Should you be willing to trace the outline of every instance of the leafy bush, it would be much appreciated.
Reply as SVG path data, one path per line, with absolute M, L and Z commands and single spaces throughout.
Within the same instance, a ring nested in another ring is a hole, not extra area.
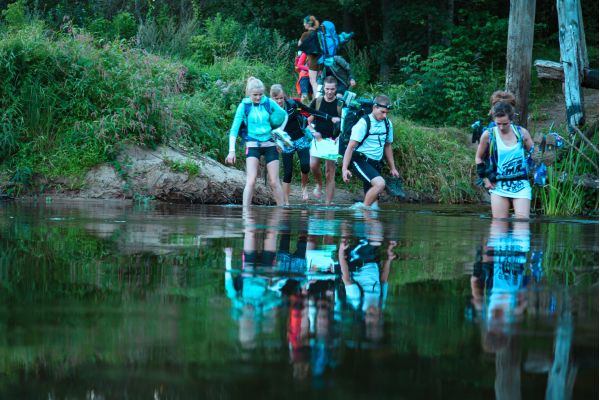
M 230 58 L 235 56 L 250 60 L 259 60 L 269 64 L 281 63 L 281 60 L 293 60 L 291 46 L 278 32 L 258 27 L 250 27 L 243 25 L 231 18 L 223 18 L 220 13 L 213 18 L 206 19 L 204 23 L 204 33 L 193 37 L 190 42 L 190 47 L 193 53 L 192 58 L 197 62 L 203 64 L 210 64 L 221 58 Z
M 25 0 L 16 0 L 14 3 L 8 4 L 7 9 L 2 11 L 2 15 L 9 27 L 15 28 L 19 28 L 23 26 L 26 22 L 26 17 Z
M 404 105 L 401 111 L 405 117 L 418 121 L 439 125 L 466 125 L 481 113 L 483 105 L 481 97 L 473 95 L 477 93 L 484 93 L 484 83 L 481 71 L 478 66 L 453 53 L 450 48 L 436 52 L 424 60 L 419 55 L 413 54 L 402 58 L 403 66 L 401 70 L 405 78 L 405 83 L 398 101 Z
M 198 25 L 197 21 L 194 19 L 181 23 L 176 23 L 175 19 L 171 19 L 166 23 L 159 23 L 155 18 L 150 18 L 138 26 L 136 40 L 138 46 L 154 53 L 173 56 L 186 57 L 190 55 L 191 51 L 189 45 L 191 38 L 197 33 Z
M 32 27 L 8 34 L 0 39 L 0 76 L 5 77 L 0 84 L 0 106 L 4 111 L 0 125 L 0 141 L 6 145 L 0 152 L 0 162 L 10 157 L 9 162 L 12 166 L 29 165 L 36 172 L 49 176 L 77 174 L 111 156 L 115 145 L 125 141 L 153 146 L 164 141 L 172 133 L 169 129 L 176 125 L 171 120 L 172 116 L 165 105 L 168 98 L 180 92 L 185 82 L 184 67 L 124 46 L 117 42 L 107 44 L 98 49 L 91 38 L 81 33 L 55 36 L 47 36 L 40 27 Z
M 452 128 L 426 128 L 417 126 L 410 122 L 399 118 L 394 118 L 394 140 L 393 147 L 397 167 L 407 187 L 434 201 L 444 203 L 453 203 L 472 202 L 478 199 L 477 193 L 473 185 L 474 175 L 473 151 L 467 142 L 467 134 Z

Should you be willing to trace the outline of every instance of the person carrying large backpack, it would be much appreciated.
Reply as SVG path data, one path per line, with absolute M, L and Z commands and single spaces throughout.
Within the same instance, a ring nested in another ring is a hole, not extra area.
M 482 178 L 486 189 L 491 193 L 492 218 L 508 218 L 510 206 L 512 202 L 516 218 L 529 219 L 531 195 L 531 186 L 528 180 L 528 174 L 527 155 L 533 146 L 533 141 L 528 131 L 524 128 L 512 123 L 514 112 L 513 108 L 509 103 L 501 101 L 492 106 L 492 115 L 495 125 L 485 130 L 480 139 L 475 158 L 477 174 Z
M 283 147 L 281 154 L 284 168 L 283 187 L 283 197 L 285 205 L 289 205 L 289 198 L 293 167 L 293 156 L 296 152 L 300 162 L 301 178 L 302 198 L 303 202 L 308 200 L 308 184 L 310 168 L 310 147 L 313 136 L 307 137 L 306 132 L 307 118 L 299 112 L 301 104 L 296 100 L 287 98 L 285 93 L 281 84 L 273 84 L 270 90 L 270 97 L 283 109 L 288 113 L 288 119 L 286 125 L 281 128 L 290 135 L 293 145 L 292 147 Z
M 233 165 L 236 160 L 235 148 L 237 136 L 241 133 L 246 147 L 246 170 L 247 176 L 243 194 L 243 207 L 251 205 L 257 178 L 260 157 L 264 155 L 269 177 L 269 182 L 277 205 L 281 206 L 283 202 L 283 194 L 279 178 L 279 155 L 272 134 L 272 130 L 286 125 L 287 121 L 287 113 L 274 101 L 263 95 L 265 88 L 263 82 L 251 76 L 246 83 L 246 96 L 238 106 L 235 115 L 229 134 L 229 152 L 225 162 Z
M 385 180 L 381 175 L 383 156 L 387 160 L 391 175 L 397 178 L 400 176 L 395 166 L 392 149 L 393 135 L 393 127 L 387 116 L 388 112 L 391 107 L 390 99 L 383 94 L 375 98 L 371 113 L 361 118 L 353 127 L 349 142 L 344 154 L 342 169 L 342 177 L 344 182 L 348 182 L 352 175 L 350 168 L 362 180 L 365 194 L 364 201 L 354 204 L 354 208 L 378 209 L 377 201 L 379 194 L 383 192 L 386 186 Z
M 317 83 L 317 77 L 323 66 L 323 64 L 319 62 L 322 55 L 322 50 L 319 42 L 318 33 L 320 27 L 320 23 L 313 14 L 303 18 L 303 25 L 306 31 L 302 34 L 298 44 L 298 49 L 306 53 L 307 57 L 310 83 L 312 88 L 313 96 L 316 96 L 318 92 Z
M 324 72 L 325 76 L 331 76 L 335 77 L 338 83 L 337 88 L 337 95 L 344 95 L 347 90 L 355 86 L 356 82 L 352 76 L 351 67 L 347 60 L 343 57 L 339 55 L 336 55 L 331 58 L 331 63 L 325 65 Z
M 299 53 L 295 59 L 295 70 L 298 74 L 298 79 L 296 85 L 296 89 L 297 93 L 300 98 L 302 103 L 306 103 L 309 97 L 309 95 L 313 95 L 312 87 L 310 83 L 308 63 L 307 58 L 307 54 L 303 52 L 299 52 Z

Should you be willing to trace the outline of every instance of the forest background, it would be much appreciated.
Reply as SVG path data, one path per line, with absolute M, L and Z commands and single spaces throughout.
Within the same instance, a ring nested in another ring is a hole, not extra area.
M 351 61 L 359 95 L 368 97 L 384 92 L 394 100 L 395 156 L 406 186 L 425 199 L 447 203 L 478 201 L 481 190 L 474 186 L 474 149 L 470 142 L 470 125 L 475 119 L 487 120 L 490 92 L 504 87 L 509 0 L 455 0 L 305 1 L 300 4 L 291 1 L 131 0 L 74 1 L 0 0 L 0 187 L 12 194 L 28 193 L 66 185 L 76 190 L 88 169 L 107 161 L 119 169 L 116 157 L 124 143 L 134 143 L 152 147 L 165 143 L 191 153 L 201 153 L 222 161 L 227 148 L 227 132 L 248 76 L 258 76 L 268 85 L 279 82 L 292 94 L 296 78 L 293 68 L 297 40 L 302 32 L 302 18 L 309 14 L 334 22 L 339 31 L 355 32 L 354 38 L 341 52 Z M 548 186 L 536 189 L 534 207 L 550 214 L 598 213 L 597 191 L 575 185 L 572 176 L 598 173 L 597 169 L 570 149 L 550 171 Z M 558 23 L 555 0 L 537 0 L 533 59 L 559 60 Z M 550 117 L 543 114 L 543 104 L 554 100 L 562 90 L 559 81 L 539 81 L 533 71 L 529 129 L 536 132 L 536 121 Z M 598 68 L 598 1 L 581 1 L 591 68 Z M 563 121 L 558 120 L 554 128 L 567 137 Z M 194 165 L 173 165 L 192 174 Z M 581 148 L 581 152 L 597 160 L 591 148 Z M 43 176 L 45 188 L 35 184 Z M 596 131 L 592 142 L 599 143 Z

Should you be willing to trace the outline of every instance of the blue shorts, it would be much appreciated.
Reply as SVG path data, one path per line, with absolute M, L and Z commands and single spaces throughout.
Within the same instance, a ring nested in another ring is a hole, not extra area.
M 299 82 L 301 90 L 302 95 L 305 95 L 312 94 L 312 86 L 311 86 L 309 77 L 302 77 Z
M 276 146 L 271 146 L 267 147 L 246 147 L 246 158 L 254 157 L 260 159 L 261 155 L 265 156 L 265 163 L 268 164 L 274 161 L 279 161 L 279 154 Z

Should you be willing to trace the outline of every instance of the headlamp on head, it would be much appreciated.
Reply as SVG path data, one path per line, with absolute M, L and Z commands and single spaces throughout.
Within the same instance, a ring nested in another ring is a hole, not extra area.
M 375 102 L 374 105 L 380 108 L 384 108 L 389 111 L 390 110 L 392 109 L 392 105 L 391 104 L 387 105 L 382 104 L 378 103 Z

